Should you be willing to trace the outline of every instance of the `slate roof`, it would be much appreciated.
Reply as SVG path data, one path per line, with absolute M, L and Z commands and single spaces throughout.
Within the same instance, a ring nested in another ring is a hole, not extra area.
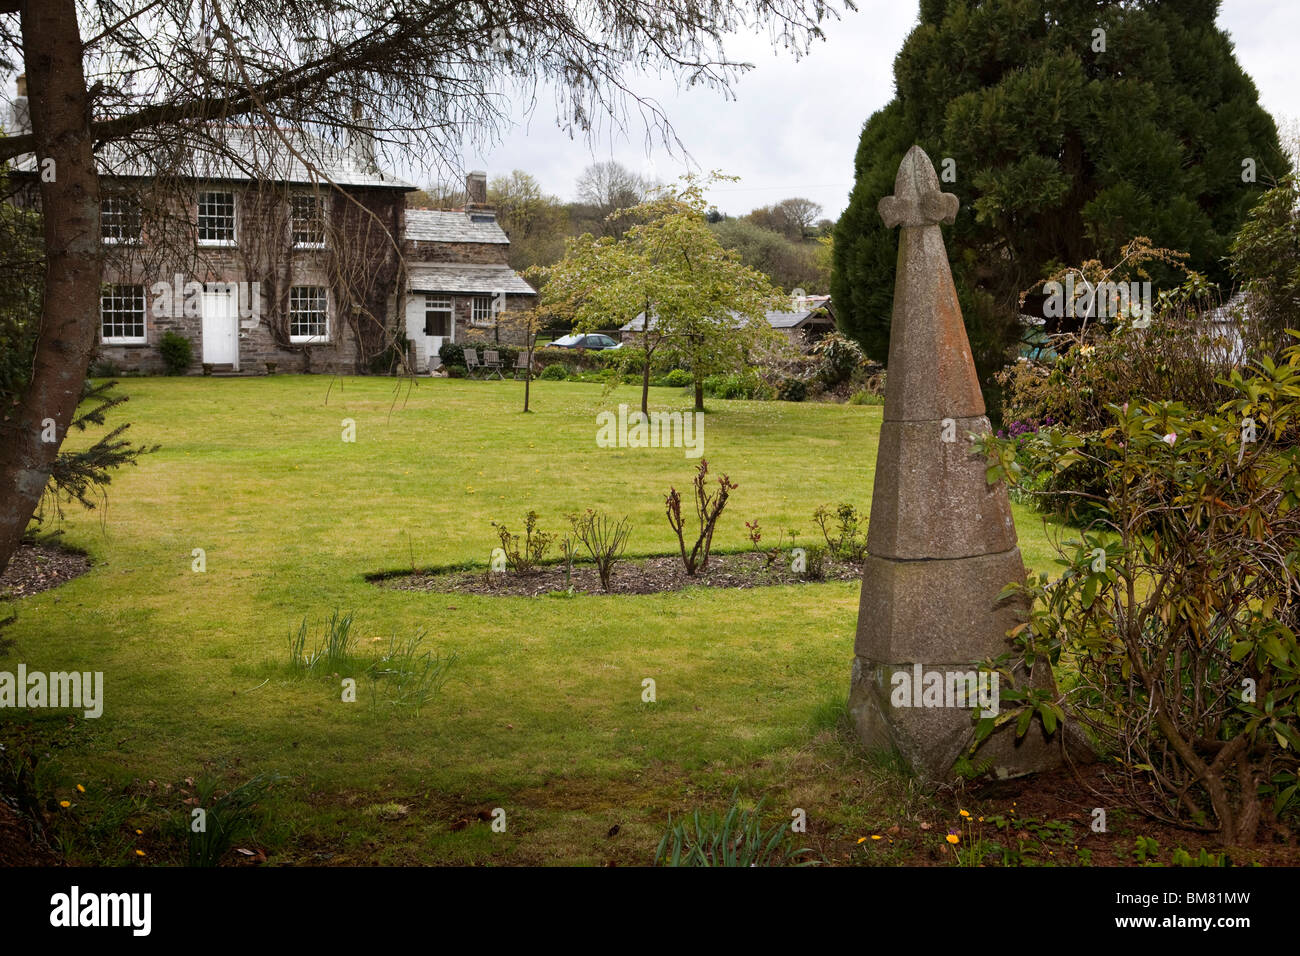
M 221 150 L 206 140 L 194 139 L 187 148 L 187 160 L 180 171 L 186 177 L 204 181 L 244 182 L 255 180 L 308 184 L 314 181 L 303 158 L 341 186 L 394 188 L 410 191 L 417 187 L 366 162 L 358 153 L 299 131 L 286 130 L 285 135 L 303 160 L 293 154 L 274 131 L 258 127 L 227 127 L 220 131 L 225 143 Z M 174 163 L 164 158 L 174 152 L 174 144 L 151 144 L 146 137 L 138 136 L 129 142 L 109 144 L 97 152 L 100 175 L 127 178 L 149 178 L 164 173 L 176 174 Z M 37 172 L 35 156 L 27 154 L 14 163 L 18 171 Z M 324 179 L 318 172 L 317 180 L 324 183 Z
M 536 291 L 506 264 L 412 263 L 408 267 L 408 289 L 413 292 L 434 292 L 492 294 L 499 291 L 514 294 L 536 295 Z
M 474 222 L 467 212 L 417 209 L 408 209 L 406 213 L 406 224 L 403 238 L 409 240 L 467 243 L 509 244 L 509 239 L 496 222 Z
M 824 308 L 830 299 L 826 296 L 826 301 L 809 309 L 791 312 L 777 311 L 766 312 L 765 316 L 769 324 L 776 329 L 785 329 L 798 328 L 810 318 L 817 317 L 831 318 Z M 644 312 L 638 314 L 635 318 L 621 327 L 619 331 L 641 331 L 644 324 Z

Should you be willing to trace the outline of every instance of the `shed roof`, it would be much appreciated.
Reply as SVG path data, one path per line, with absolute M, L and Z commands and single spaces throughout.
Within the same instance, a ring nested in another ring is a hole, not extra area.
M 408 289 L 413 292 L 494 294 L 500 292 L 515 294 L 535 295 L 536 291 L 511 268 L 503 264 L 413 263 L 408 268 Z

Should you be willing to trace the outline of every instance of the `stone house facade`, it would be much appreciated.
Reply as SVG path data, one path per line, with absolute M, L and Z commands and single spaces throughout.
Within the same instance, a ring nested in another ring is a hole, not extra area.
M 486 173 L 474 172 L 466 179 L 470 202 L 461 210 L 406 209 L 406 199 L 416 187 L 378 168 L 368 143 L 340 148 L 297 133 L 288 140 L 254 128 L 226 128 L 220 152 L 196 148 L 187 153 L 182 173 L 159 171 L 147 150 L 113 146 L 101 152 L 101 235 L 106 248 L 97 363 L 119 371 L 164 372 L 163 342 L 170 332 L 190 342 L 189 373 L 259 374 L 271 371 L 361 373 L 392 369 L 395 349 L 405 348 L 417 373 L 436 367 L 440 343 L 470 338 L 518 339 L 505 312 L 531 308 L 537 293 L 506 264 L 509 241 L 486 202 Z M 13 175 L 28 180 L 27 201 L 35 204 L 38 169 L 34 156 L 17 161 Z M 15 119 L 21 124 L 27 104 L 15 104 Z

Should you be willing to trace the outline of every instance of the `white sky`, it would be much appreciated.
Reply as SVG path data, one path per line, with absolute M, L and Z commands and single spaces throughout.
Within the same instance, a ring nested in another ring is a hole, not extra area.
M 893 96 L 892 60 L 918 18 L 916 0 L 858 0 L 860 9 L 826 25 L 827 40 L 815 45 L 811 56 L 796 62 L 788 52 L 775 53 L 759 38 L 739 37 L 727 49 L 730 56 L 756 65 L 733 85 L 734 99 L 727 101 L 717 92 L 702 88 L 678 92 L 674 82 L 653 77 L 632 84 L 639 94 L 657 98 L 699 169 L 719 169 L 742 179 L 711 191 L 710 200 L 732 216 L 792 196 L 805 196 L 823 205 L 825 215 L 835 219 L 846 205 L 852 182 L 852 164 L 862 123 Z M 640 172 L 650 172 L 669 182 L 687 168 L 680 155 L 672 157 L 660 146 L 647 153 L 644 125 L 634 115 L 624 136 L 605 135 L 592 143 L 570 139 L 554 126 L 552 99 L 542 94 L 532 119 L 504 133 L 495 147 L 467 151 L 465 167 L 486 169 L 491 177 L 519 167 L 537 177 L 547 192 L 573 200 L 576 175 L 590 162 L 613 158 Z M 1223 0 L 1219 23 L 1234 39 L 1238 60 L 1259 88 L 1262 104 L 1280 124 L 1300 116 L 1300 94 L 1295 61 L 1300 52 L 1300 4 L 1292 0 Z M 423 185 L 425 176 L 404 174 Z

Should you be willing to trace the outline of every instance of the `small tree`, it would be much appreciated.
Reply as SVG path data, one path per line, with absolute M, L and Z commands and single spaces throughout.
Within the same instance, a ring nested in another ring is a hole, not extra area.
M 573 310 L 575 332 L 589 331 L 615 321 L 622 325 L 643 316 L 636 340 L 644 362 L 642 373 L 642 412 L 648 415 L 648 392 L 651 360 L 662 345 L 688 362 L 695 380 L 695 409 L 703 410 L 703 379 L 711 373 L 745 368 L 750 352 L 762 346 L 780 348 L 786 340 L 766 322 L 765 312 L 783 307 L 786 300 L 761 273 L 744 265 L 737 254 L 723 248 L 708 224 L 702 185 L 693 177 L 686 176 L 680 189 L 639 204 L 630 211 L 637 222 L 622 239 L 585 235 L 570 242 L 565 258 L 550 270 L 543 300 Z

